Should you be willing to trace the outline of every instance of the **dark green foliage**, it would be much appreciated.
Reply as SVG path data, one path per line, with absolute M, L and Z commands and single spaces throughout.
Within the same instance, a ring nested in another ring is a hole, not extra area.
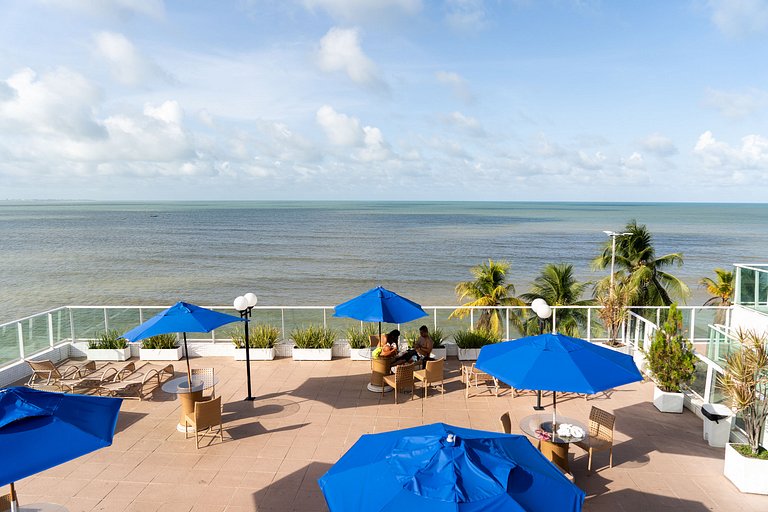
M 161 334 L 142 340 L 142 349 L 170 349 L 177 348 L 177 335 L 173 333 L 166 334 Z
M 454 340 L 459 348 L 464 349 L 474 349 L 482 347 L 489 344 L 497 343 L 501 340 L 499 335 L 494 332 L 494 331 L 482 329 L 478 329 L 473 331 L 466 330 L 453 333 Z
M 336 339 L 336 335 L 335 331 L 318 326 L 308 326 L 310 327 L 298 328 L 291 332 L 291 337 L 298 348 L 319 349 L 328 349 L 332 347 Z
M 685 338 L 682 329 L 682 314 L 677 310 L 677 306 L 674 302 L 670 308 L 667 320 L 655 334 L 650 348 L 646 354 L 649 368 L 658 387 L 664 392 L 681 392 L 681 386 L 691 383 L 695 376 L 695 364 L 696 358 L 692 344 Z
M 89 349 L 123 349 L 127 347 L 127 340 L 121 337 L 120 332 L 116 330 L 109 330 L 100 334 L 96 340 L 89 341 Z
M 267 324 L 250 324 L 249 333 L 249 348 L 273 348 L 280 335 L 280 331 L 277 327 Z M 237 348 L 245 348 L 245 336 L 244 329 L 237 328 L 230 331 L 230 337 Z

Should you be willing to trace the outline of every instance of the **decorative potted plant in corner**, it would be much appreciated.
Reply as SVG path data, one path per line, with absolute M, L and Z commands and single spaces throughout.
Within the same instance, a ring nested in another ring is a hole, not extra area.
M 332 348 L 336 339 L 336 334 L 334 330 L 316 326 L 311 326 L 304 328 L 298 328 L 291 332 L 291 337 L 295 344 L 292 351 L 292 356 L 294 360 L 301 360 L 330 361 L 332 358 Z
M 645 354 L 648 367 L 655 383 L 653 403 L 656 408 L 662 412 L 682 413 L 684 402 L 682 387 L 692 382 L 695 376 L 695 355 L 693 345 L 685 338 L 682 328 L 682 316 L 674 302 L 670 308 L 667 320 L 655 333 L 650 348 Z
M 492 331 L 481 329 L 477 329 L 473 331 L 466 330 L 464 331 L 457 331 L 453 336 L 458 348 L 458 356 L 459 360 L 476 360 L 482 347 L 486 345 L 496 343 L 500 341 L 499 335 Z
M 349 346 L 350 360 L 371 360 L 370 347 L 370 336 L 376 334 L 373 326 L 369 324 L 365 326 L 362 330 L 356 327 L 351 327 L 346 330 L 345 335 Z
M 162 334 L 150 337 L 143 340 L 140 349 L 140 360 L 154 360 L 169 361 L 180 360 L 183 354 L 183 348 L 179 345 L 177 335 L 172 332 L 167 334 Z
M 445 339 L 442 329 L 437 328 L 430 332 L 430 336 L 433 342 L 433 347 L 431 355 L 435 359 L 446 358 L 447 350 L 442 344 Z M 405 333 L 404 337 L 408 345 L 408 349 L 412 349 L 416 340 L 419 336 L 419 332 L 415 330 L 412 330 Z
M 107 330 L 99 335 L 95 340 L 89 341 L 86 353 L 88 359 L 92 360 L 113 361 L 127 361 L 130 357 L 130 350 L 128 346 L 127 340 L 121 337 L 120 332 L 116 330 Z
M 277 327 L 267 324 L 251 324 L 249 328 L 249 360 L 273 360 L 275 357 L 275 350 L 274 346 L 280 336 L 280 332 Z M 242 328 L 231 329 L 229 334 L 235 347 L 235 352 L 234 359 L 238 361 L 242 361 L 246 360 L 245 339 L 245 334 Z
M 599 317 L 606 329 L 608 338 L 605 345 L 612 348 L 622 347 L 623 343 L 619 340 L 620 336 L 621 327 L 628 317 L 628 312 L 627 305 L 629 301 L 629 287 L 615 284 L 612 290 L 598 294 L 597 299 L 598 303 L 601 307 L 596 311 Z
M 768 450 L 761 445 L 768 414 L 768 353 L 766 337 L 753 331 L 737 331 L 741 348 L 727 356 L 724 375 L 718 381 L 733 410 L 742 417 L 747 438 L 748 444 L 727 444 L 725 453 L 724 474 L 741 492 L 768 494 Z

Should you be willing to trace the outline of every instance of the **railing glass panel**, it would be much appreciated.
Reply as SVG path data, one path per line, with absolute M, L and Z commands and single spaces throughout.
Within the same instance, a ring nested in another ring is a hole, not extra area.
M 139 319 L 139 308 L 110 308 L 106 310 L 108 328 L 115 330 L 122 334 L 137 326 L 141 323 Z
M 0 367 L 20 359 L 19 351 L 18 324 L 15 322 L 1 326 L 0 327 Z
M 95 339 L 106 330 L 105 323 L 104 308 L 72 308 L 72 319 L 75 328 L 74 331 L 75 341 L 85 341 Z
M 48 325 L 48 314 L 42 314 L 28 318 L 22 322 L 22 331 L 24 343 L 24 349 L 25 357 L 29 357 L 34 354 L 50 347 L 50 341 Z
M 69 310 L 65 308 L 61 308 L 51 312 L 53 331 L 53 337 L 54 345 L 71 338 L 71 327 Z

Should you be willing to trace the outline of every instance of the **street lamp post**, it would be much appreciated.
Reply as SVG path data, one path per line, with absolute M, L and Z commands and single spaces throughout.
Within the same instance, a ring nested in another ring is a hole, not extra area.
M 612 296 L 614 287 L 614 277 L 615 255 L 616 241 L 616 237 L 630 235 L 633 233 L 627 232 L 621 233 L 605 230 L 604 233 L 612 238 L 612 243 L 610 279 L 610 288 L 609 292 Z
M 245 295 L 237 297 L 234 301 L 233 306 L 239 312 L 241 317 L 244 321 L 245 333 L 244 332 L 247 378 L 247 396 L 245 400 L 249 401 L 253 401 L 254 399 L 251 388 L 251 377 L 249 351 L 249 323 L 253 308 L 257 303 L 257 296 L 252 293 L 246 293 Z
M 544 334 L 545 321 L 552 316 L 552 312 L 551 308 L 544 299 L 540 298 L 532 300 L 531 309 L 538 315 L 539 334 Z M 541 400 L 542 394 L 541 390 L 537 390 L 537 402 L 533 409 L 539 411 L 543 410 L 544 408 L 541 404 Z

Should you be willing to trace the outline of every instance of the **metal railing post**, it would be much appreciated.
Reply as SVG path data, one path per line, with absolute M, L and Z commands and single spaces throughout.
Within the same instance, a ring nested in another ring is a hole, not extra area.
M 712 379 L 713 369 L 712 365 L 707 364 L 707 369 L 704 396 L 703 398 L 706 403 L 711 403 L 712 384 L 711 383 Z
M 695 324 L 696 310 L 695 308 L 691 308 L 690 327 L 690 341 L 692 344 L 695 343 Z
M 591 308 L 588 308 L 587 311 L 587 341 L 592 342 L 591 335 Z
M 281 314 L 281 331 L 283 338 L 281 339 L 285 340 L 289 338 L 286 337 L 285 328 L 285 319 L 284 308 L 280 308 Z
M 509 320 L 510 320 L 509 315 L 509 307 L 505 308 L 505 324 L 506 338 L 504 339 L 508 340 L 510 339 Z
M 21 322 L 17 322 L 17 328 L 19 348 L 19 354 L 20 360 L 24 360 L 25 358 L 23 331 L 23 327 Z
M 48 328 L 49 340 L 49 345 L 52 349 L 55 345 L 54 340 L 53 325 L 53 321 L 52 314 L 48 312 L 47 317 Z

